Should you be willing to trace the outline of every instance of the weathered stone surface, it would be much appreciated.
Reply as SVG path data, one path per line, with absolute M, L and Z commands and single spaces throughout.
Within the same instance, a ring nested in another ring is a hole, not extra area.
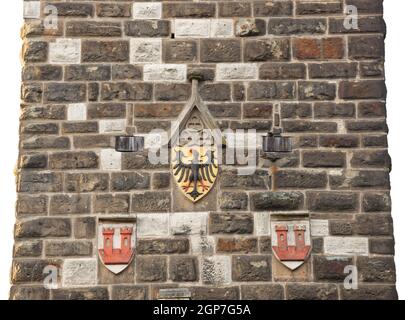
M 165 212 L 169 211 L 171 204 L 171 198 L 169 192 L 147 192 L 143 193 L 135 194 L 132 197 L 132 203 L 131 212 Z
M 60 260 L 28 259 L 19 259 L 13 261 L 11 273 L 11 280 L 13 284 L 24 283 L 30 282 L 33 283 L 41 283 L 47 275 L 42 271 L 48 266 L 54 266 L 58 268 L 62 265 Z
M 346 267 L 354 265 L 353 259 L 350 257 L 328 256 L 319 256 L 317 255 L 313 257 L 314 274 L 317 281 L 321 281 L 340 282 L 344 280 L 348 274 L 344 272 Z
M 170 260 L 169 267 L 170 279 L 175 282 L 193 282 L 199 280 L 199 276 L 198 259 L 195 257 L 171 257 Z
M 241 286 L 241 296 L 243 300 L 284 300 L 284 289 L 281 285 L 277 284 L 270 284 L 268 285 L 245 285 Z
M 89 288 L 85 288 L 65 289 L 61 289 L 53 290 L 51 299 L 54 300 L 109 300 L 109 295 L 108 288 L 104 287 L 91 287 Z
M 201 61 L 206 63 L 219 62 L 236 62 L 241 61 L 241 45 L 240 41 L 236 40 L 218 40 L 209 39 L 201 41 Z
M 45 248 L 45 252 L 46 256 L 51 257 L 56 257 L 61 256 L 59 257 L 76 256 L 91 256 L 93 251 L 93 247 L 92 242 L 86 241 L 88 242 L 80 241 L 60 241 L 56 242 L 50 242 L 46 243 Z
M 357 290 L 347 290 L 341 287 L 342 300 L 398 300 L 398 294 L 394 285 L 360 285 Z
M 48 300 L 50 295 L 50 292 L 42 286 L 12 286 L 10 290 L 10 300 Z
M 211 234 L 253 234 L 253 218 L 252 214 L 248 213 L 211 213 L 209 220 L 209 230 Z
M 188 239 L 185 238 L 181 239 L 150 239 L 152 240 L 145 239 L 139 240 L 137 244 L 137 250 L 138 254 L 177 254 L 188 253 L 190 247 Z
M 130 21 L 125 23 L 125 35 L 133 37 L 167 37 L 170 33 L 170 20 L 137 20 L 135 21 Z
M 109 184 L 109 176 L 106 174 L 96 174 L 90 173 L 84 174 L 86 173 L 80 174 L 75 173 L 73 174 L 69 174 L 65 175 L 65 190 L 68 192 L 87 192 L 100 191 L 104 191 L 108 190 Z
M 46 215 L 48 206 L 48 197 L 43 195 L 34 196 L 26 195 L 19 195 L 17 201 L 17 209 L 16 207 L 17 214 L 22 215 Z
M 202 283 L 206 284 L 219 286 L 231 283 L 232 279 L 231 278 L 231 256 L 223 256 L 217 255 L 210 257 L 204 257 L 202 264 Z
M 113 286 L 112 291 L 111 298 L 114 300 L 147 300 L 148 296 L 148 287 L 144 286 L 119 285 L 115 286 Z
M 146 173 L 138 172 L 128 172 L 124 173 L 113 173 L 112 176 L 111 187 L 113 191 L 126 191 L 135 190 L 148 189 L 150 186 L 150 175 Z
M 76 239 L 92 239 L 95 237 L 96 229 L 96 221 L 94 217 L 80 217 L 82 218 L 78 218 L 74 219 L 74 224 L 73 228 L 74 232 L 74 235 Z
M 274 39 L 270 40 L 246 40 L 244 48 L 244 61 L 279 61 L 288 60 L 290 57 L 290 43 L 288 39 Z
M 271 256 L 234 256 L 232 259 L 232 279 L 235 281 L 271 281 L 272 270 L 271 269 Z
M 314 193 L 308 193 L 308 206 L 309 210 L 321 212 L 352 212 L 357 210 L 358 202 L 358 195 L 354 193 L 320 192 Z
M 290 300 L 338 300 L 338 290 L 337 286 L 332 284 L 328 285 L 318 284 L 286 284 L 286 294 L 287 294 L 286 298 Z
M 315 188 L 325 188 L 327 184 L 327 177 L 326 173 L 313 173 L 302 171 L 294 171 L 278 171 L 274 176 L 275 186 L 282 189 L 297 188 L 310 189 Z
M 261 211 L 280 211 L 299 210 L 303 205 L 304 198 L 302 192 L 264 192 L 262 193 L 255 193 L 251 194 L 251 205 L 254 210 Z
M 214 288 L 216 287 L 209 286 L 211 287 L 193 287 L 192 290 L 192 300 L 235 300 L 239 299 L 239 287 L 233 286 L 235 287 Z
M 136 258 L 136 278 L 138 282 L 165 282 L 167 278 L 167 259 L 164 257 L 143 257 L 141 256 Z
M 69 237 L 71 234 L 71 228 L 72 230 L 70 219 L 64 218 L 38 218 L 34 219 L 22 222 L 22 221 L 16 223 L 14 233 L 16 238 L 20 239 L 25 238 L 30 238 L 61 237 Z
M 129 58 L 129 43 L 126 41 L 100 41 L 86 40 L 82 42 L 82 62 L 128 62 Z
M 29 242 L 25 241 L 23 242 L 16 242 L 14 245 L 13 253 L 13 257 L 19 258 L 28 257 L 40 257 L 42 254 L 43 245 L 41 241 L 35 241 Z
M 246 193 L 240 192 L 223 192 L 221 195 L 220 202 L 220 206 L 222 210 L 246 210 L 248 205 L 248 197 Z
M 257 252 L 258 248 L 258 243 L 257 239 L 253 238 L 218 238 L 216 246 L 216 251 L 219 253 L 252 253 Z
M 360 281 L 367 282 L 395 283 L 396 279 L 395 270 L 395 265 L 393 257 L 372 257 L 374 258 L 366 257 L 358 257 L 357 264 L 359 273 L 359 277 Z

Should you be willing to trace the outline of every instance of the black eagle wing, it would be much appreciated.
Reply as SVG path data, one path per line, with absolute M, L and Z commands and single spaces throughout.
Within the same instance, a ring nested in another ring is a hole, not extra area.
M 177 182 L 179 183 L 188 181 L 190 176 L 191 170 L 191 164 L 185 164 L 181 159 L 185 156 L 184 155 L 182 151 L 178 151 L 176 155 L 176 163 L 173 167 L 175 177 L 176 176 L 180 174 L 180 175 Z
M 200 164 L 199 168 L 201 176 L 204 181 L 207 181 L 212 184 L 214 182 L 214 178 L 216 178 L 216 175 L 213 170 L 219 167 L 215 164 L 214 160 L 215 154 L 214 156 L 214 151 L 211 150 L 206 153 L 207 160 L 204 163 Z M 210 153 L 210 155 L 207 154 Z

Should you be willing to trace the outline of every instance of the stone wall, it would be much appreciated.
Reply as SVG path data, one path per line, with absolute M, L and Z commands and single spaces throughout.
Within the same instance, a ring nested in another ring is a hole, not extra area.
M 24 1 L 25 21 L 23 29 L 20 149 L 17 182 L 18 196 L 11 299 L 156 299 L 160 288 L 189 288 L 193 299 L 396 299 L 393 232 L 389 188 L 390 157 L 387 152 L 387 135 L 384 74 L 384 25 L 382 0 L 271 0 L 140 1 L 122 0 L 44 1 Z M 154 128 L 168 129 L 192 95 L 188 76 L 191 72 L 201 74 L 199 92 L 221 129 L 256 129 L 261 135 L 272 129 L 277 110 L 285 134 L 294 138 L 294 151 L 273 164 L 261 157 L 254 175 L 240 176 L 233 165 L 222 165 L 216 185 L 207 197 L 195 204 L 184 198 L 175 185 L 168 165 L 152 165 L 147 158 L 147 152 L 140 154 L 119 153 L 114 150 L 114 137 L 123 134 L 146 134 Z M 270 224 L 272 212 L 292 212 L 308 211 L 311 217 L 312 253 L 308 261 L 293 273 L 272 255 Z M 97 228 L 98 218 L 115 215 L 136 217 L 136 256 L 127 269 L 118 275 L 109 272 L 98 259 Z M 345 290 L 343 282 L 347 265 L 357 266 L 359 285 L 358 290 Z M 359 12 L 358 29 L 345 29 L 344 5 L 355 5 Z M 56 289 L 43 287 L 45 267 L 57 266 Z M 46 12 L 58 11 L 54 29 L 50 27 Z

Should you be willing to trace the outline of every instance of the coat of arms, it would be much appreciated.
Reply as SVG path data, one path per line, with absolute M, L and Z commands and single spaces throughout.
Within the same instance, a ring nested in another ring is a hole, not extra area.
M 312 244 L 311 246 L 310 224 L 309 220 L 276 220 L 271 222 L 272 240 L 272 250 L 277 260 L 278 260 L 284 265 L 291 270 L 294 270 L 301 266 L 307 259 L 310 255 Z
M 107 269 L 116 274 L 121 272 L 126 269 L 133 259 L 135 251 L 135 225 L 133 221 L 99 221 L 98 232 L 98 249 L 99 257 L 101 261 Z

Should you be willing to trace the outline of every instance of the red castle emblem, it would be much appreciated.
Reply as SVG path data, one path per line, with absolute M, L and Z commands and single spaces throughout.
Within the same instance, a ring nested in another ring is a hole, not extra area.
M 114 273 L 119 273 L 125 269 L 129 265 L 133 258 L 135 250 L 134 247 L 134 226 L 116 225 L 114 226 L 101 226 L 99 233 L 99 238 L 101 243 L 99 243 L 99 256 L 105 267 Z
M 289 268 L 294 270 L 304 263 L 311 251 L 312 246 L 306 235 L 307 227 L 305 224 L 299 224 L 295 223 L 291 225 L 278 223 L 273 226 L 273 234 L 276 240 L 273 242 L 272 249 L 276 258 L 283 264 Z M 289 226 L 292 230 L 294 234 L 291 234 L 289 240 Z

